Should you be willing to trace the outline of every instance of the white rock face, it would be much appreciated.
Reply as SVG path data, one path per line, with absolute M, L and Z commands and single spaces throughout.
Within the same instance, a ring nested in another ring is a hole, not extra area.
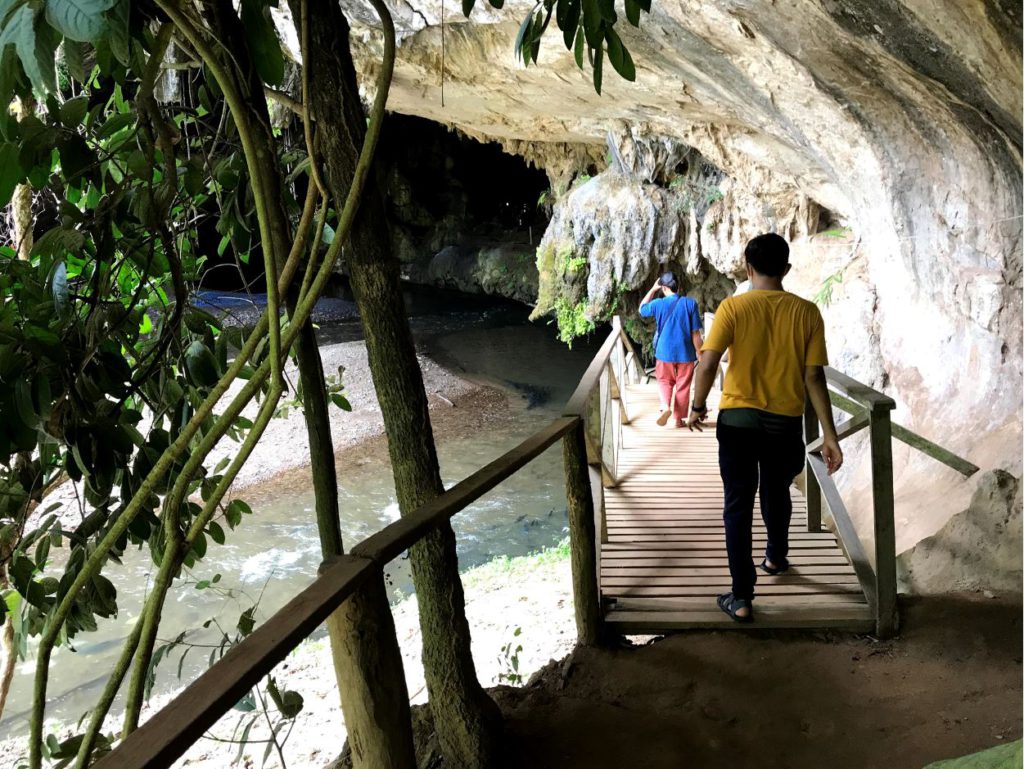
M 817 293 L 827 275 L 843 274 L 826 311 L 833 359 L 848 372 L 897 398 L 896 420 L 980 464 L 984 472 L 969 481 L 943 477 L 915 499 L 899 546 L 905 551 L 925 537 L 948 539 L 947 550 L 956 553 L 963 528 L 945 525 L 996 468 L 1021 475 L 1022 326 L 1021 321 L 1021 13 L 1018 5 L 994 0 L 658 0 L 638 31 L 623 24 L 622 35 L 638 67 L 635 84 L 608 75 L 600 98 L 563 49 L 557 31 L 545 38 L 538 66 L 527 69 L 513 62 L 511 41 L 530 4 L 513 0 L 501 11 L 479 7 L 470 22 L 446 3 L 442 70 L 440 1 L 410 0 L 394 7 L 403 35 L 390 108 L 433 119 L 544 156 L 544 145 L 588 144 L 603 153 L 610 130 L 658 138 L 666 155 L 673 143 L 692 146 L 730 178 L 721 189 L 728 199 L 700 223 L 700 253 L 718 272 L 735 274 L 743 242 L 768 220 L 795 239 L 793 285 L 806 295 Z M 847 243 L 814 236 L 812 206 L 823 207 L 850 229 Z M 655 213 L 660 240 L 687 247 L 691 222 Z M 354 34 L 362 72 L 372 75 L 380 43 L 370 30 Z M 899 477 L 920 480 L 936 466 L 908 454 Z M 638 208 L 658 201 L 635 186 Z M 863 477 L 851 476 L 848 487 L 863 486 Z M 986 547 L 972 534 L 968 547 Z M 372 14 L 358 16 L 372 27 Z M 637 169 L 652 159 L 636 158 Z

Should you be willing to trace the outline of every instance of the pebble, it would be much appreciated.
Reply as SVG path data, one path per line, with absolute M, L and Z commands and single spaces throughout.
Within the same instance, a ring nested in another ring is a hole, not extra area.
M 984 590 L 983 595 L 985 598 L 992 599 L 996 598 L 996 594 L 992 591 L 988 590 Z

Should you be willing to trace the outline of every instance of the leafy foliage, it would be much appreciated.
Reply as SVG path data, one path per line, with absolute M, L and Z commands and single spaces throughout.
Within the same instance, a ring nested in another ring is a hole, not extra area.
M 537 63 L 542 39 L 554 15 L 566 49 L 572 51 L 578 67 L 583 70 L 585 57 L 591 67 L 594 87 L 599 95 L 602 89 L 605 57 L 621 78 L 633 82 L 636 78 L 636 68 L 632 57 L 615 28 L 619 19 L 613 0 L 539 0 L 522 21 L 513 46 L 516 57 L 527 66 Z M 628 23 L 636 28 L 640 26 L 641 12 L 650 13 L 651 0 L 625 0 L 624 7 Z M 475 0 L 462 0 L 463 14 L 469 17 L 475 4 Z M 489 0 L 491 6 L 498 9 L 503 8 L 504 0 Z

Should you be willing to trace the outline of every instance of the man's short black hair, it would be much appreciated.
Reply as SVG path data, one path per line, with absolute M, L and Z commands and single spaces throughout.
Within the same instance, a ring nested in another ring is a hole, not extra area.
M 677 280 L 672 272 L 665 272 L 659 280 L 660 284 L 672 291 L 676 291 L 678 286 Z
M 789 262 L 789 246 L 785 239 L 774 233 L 766 233 L 758 236 L 749 241 L 745 250 L 745 257 L 748 264 L 758 273 L 767 277 L 782 277 Z

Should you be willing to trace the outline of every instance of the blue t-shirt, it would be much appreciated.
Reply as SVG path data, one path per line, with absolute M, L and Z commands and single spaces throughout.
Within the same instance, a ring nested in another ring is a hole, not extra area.
M 658 361 L 676 363 L 687 363 L 696 361 L 697 357 L 692 338 L 693 332 L 702 330 L 702 322 L 697 303 L 691 298 L 679 295 L 655 299 L 639 307 L 640 315 L 644 317 L 655 317 L 657 325 L 655 348 L 655 356 Z

